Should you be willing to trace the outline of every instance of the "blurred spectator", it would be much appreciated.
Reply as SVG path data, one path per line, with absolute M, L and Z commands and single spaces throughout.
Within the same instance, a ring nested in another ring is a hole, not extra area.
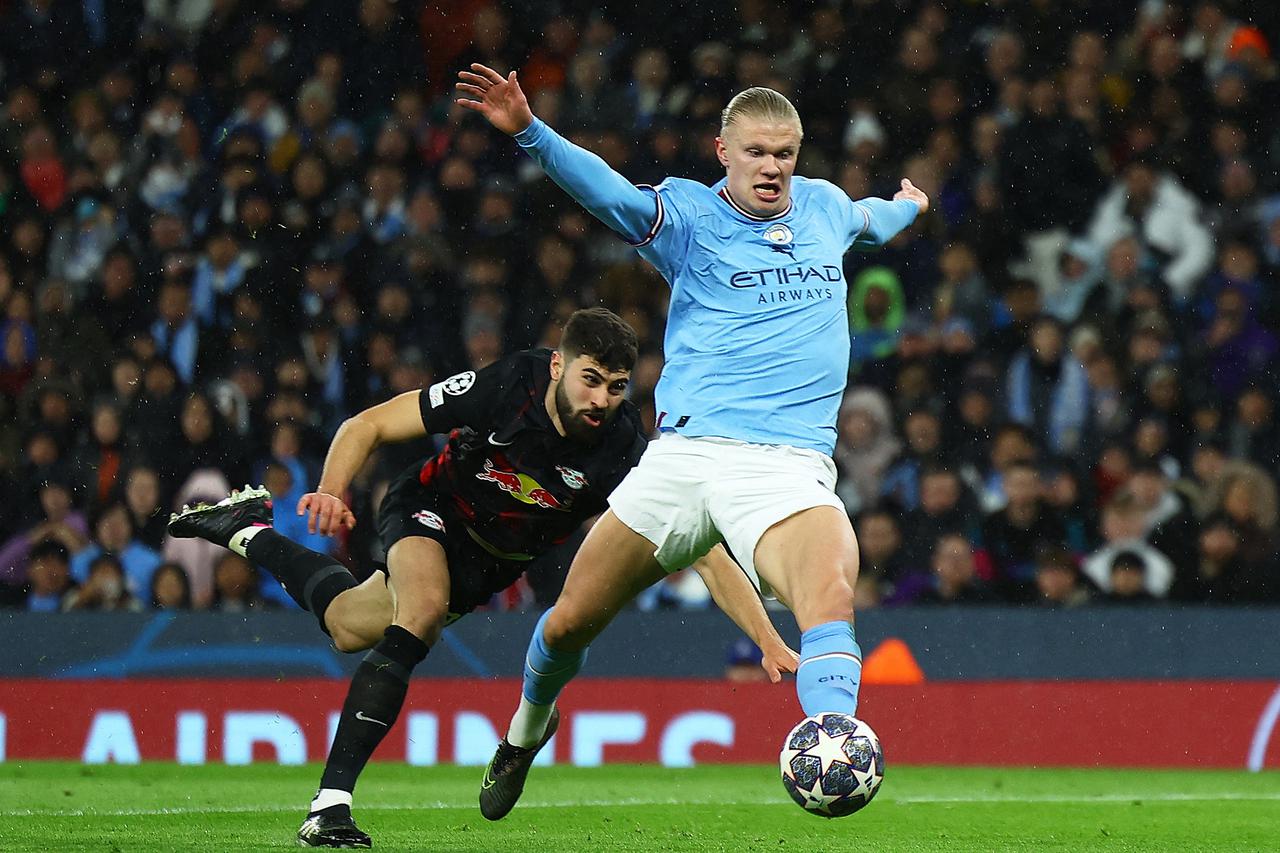
M 1156 600 L 1146 588 L 1146 568 L 1143 558 L 1139 555 L 1129 551 L 1120 551 L 1112 558 L 1109 577 L 1110 582 L 1108 591 L 1097 599 L 1100 603 L 1116 605 L 1136 605 L 1152 603 Z
M 1028 596 L 1035 572 L 1036 554 L 1045 546 L 1060 546 L 1065 542 L 1066 534 L 1061 518 L 1051 512 L 1043 501 L 1040 475 L 1036 467 L 1026 462 L 1017 462 L 1004 469 L 1003 488 L 1007 501 L 1004 508 L 988 515 L 982 525 L 981 541 L 993 567 L 995 580 L 1006 596 L 1016 599 Z
M 1103 545 L 1085 558 L 1082 565 L 1083 573 L 1104 593 L 1111 593 L 1112 563 L 1117 554 L 1125 552 L 1142 561 L 1145 573 L 1145 589 L 1154 596 L 1162 598 L 1166 596 L 1174 578 L 1174 567 L 1167 556 L 1155 548 L 1143 538 L 1146 515 L 1142 506 L 1132 494 L 1122 492 L 1108 502 L 1102 511 L 1101 526 Z
M 189 610 L 192 606 L 191 586 L 187 574 L 179 563 L 168 562 L 160 565 L 152 575 L 150 590 L 150 605 L 153 609 L 174 610 Z
M 1035 562 L 1035 586 L 1038 596 L 1036 600 L 1039 605 L 1057 608 L 1067 608 L 1076 607 L 1088 603 L 1091 598 L 1089 591 L 1082 582 L 1075 560 L 1064 548 L 1050 546 L 1042 549 Z
M 37 488 L 41 516 L 31 527 L 10 537 L 0 548 L 0 581 L 11 584 L 21 584 L 27 579 L 35 548 L 44 543 L 53 541 L 63 549 L 65 559 L 67 554 L 78 551 L 87 543 L 88 525 L 84 514 L 74 509 L 71 486 L 65 476 L 55 472 L 49 474 Z
M 239 613 L 247 611 L 260 611 L 268 608 L 268 603 L 260 594 L 260 578 L 258 570 L 249 563 L 243 556 L 225 551 L 216 561 L 213 570 L 214 592 L 211 609 L 228 613 Z
M 882 479 L 901 448 L 901 443 L 893 433 L 892 413 L 888 398 L 881 392 L 872 388 L 856 388 L 845 393 L 837 424 L 838 436 L 834 455 L 839 477 L 837 491 L 850 515 L 854 515 L 877 501 L 881 492 Z
M 726 661 L 724 675 L 725 679 L 732 682 L 762 682 L 768 680 L 768 675 L 761 666 L 762 652 L 755 644 L 745 637 L 741 637 L 730 645 L 726 653 Z
M 937 539 L 931 559 L 932 582 L 920 592 L 913 603 L 922 604 L 975 604 L 992 603 L 999 600 L 977 575 L 975 556 L 971 545 L 962 534 L 945 534 Z
M 1139 158 L 1127 164 L 1120 181 L 1099 201 L 1089 228 L 1089 240 L 1106 250 L 1122 237 L 1131 236 L 1169 260 L 1158 269 L 1158 274 L 1178 303 L 1185 304 L 1192 298 L 1198 281 L 1208 272 L 1213 260 L 1213 236 L 1206 226 L 1197 200 L 1176 177 L 1159 169 L 1152 160 Z
M 132 521 L 128 508 L 122 503 L 111 503 L 99 512 L 94 524 L 94 536 L 87 546 L 73 555 L 70 566 L 72 577 L 82 585 L 87 583 L 90 569 L 100 556 L 110 555 L 119 562 L 123 570 L 126 590 L 139 595 L 149 589 L 151 576 L 162 561 L 158 553 L 139 542 L 134 536 Z
M 938 461 L 942 453 L 942 430 L 938 415 L 927 409 L 919 409 L 908 414 L 903 423 L 903 434 L 906 440 L 906 445 L 884 476 L 881 485 L 881 495 L 903 511 L 910 511 L 918 505 L 920 486 L 920 474 L 926 464 Z
M 1237 288 L 1227 288 L 1220 293 L 1215 301 L 1212 318 L 1202 331 L 1199 343 L 1203 351 L 1206 380 L 1219 393 L 1228 398 L 1235 396 L 1251 381 L 1270 373 L 1280 350 L 1280 343 L 1275 334 L 1250 315 L 1244 296 Z
M 1152 462 L 1136 464 L 1125 487 L 1144 514 L 1142 537 L 1174 562 L 1181 572 L 1193 554 L 1198 531 L 1197 522 L 1187 503 L 1179 493 L 1172 488 L 1171 480 L 1161 466 Z
M 976 538 L 978 526 L 969 505 L 962 481 L 954 470 L 938 465 L 925 467 L 921 474 L 920 500 L 918 506 L 903 517 L 903 528 L 912 534 L 903 547 L 903 561 L 910 572 L 927 573 L 932 550 L 929 546 L 945 533 L 958 531 L 967 535 L 971 540 Z
M 193 605 L 197 608 L 209 608 L 214 596 L 214 564 L 226 550 L 202 539 L 175 539 L 166 535 L 162 550 L 162 556 L 165 562 L 173 562 L 179 564 L 185 572 L 190 584 Z M 173 497 L 172 506 L 176 509 L 184 505 L 195 505 L 202 501 L 213 503 L 226 496 L 232 487 L 223 474 L 211 469 L 203 469 L 196 472 L 181 486 Z
M 1232 456 L 1248 460 L 1264 468 L 1274 470 L 1280 465 L 1280 426 L 1275 419 L 1275 402 L 1272 392 L 1260 385 L 1252 385 L 1244 389 L 1236 400 L 1235 415 L 1226 431 L 1227 444 Z
M 1240 540 L 1238 555 L 1246 574 L 1260 587 L 1255 593 L 1260 597 L 1265 597 L 1273 592 L 1270 579 L 1275 570 L 1276 556 L 1275 548 L 1278 517 L 1277 489 L 1275 480 L 1262 469 L 1245 462 L 1234 461 L 1226 463 L 1208 495 L 1206 503 L 1211 513 L 1223 512 L 1235 527 Z
M 62 604 L 64 610 L 135 611 L 141 610 L 141 605 L 131 593 L 127 585 L 124 567 L 117 557 L 109 553 L 101 553 L 90 562 L 85 581 L 76 589 L 67 595 Z
M 76 586 L 70 575 L 67 550 L 61 543 L 51 540 L 43 540 L 31 549 L 29 569 L 27 573 L 27 593 L 25 607 L 30 612 L 57 612 L 65 609 L 65 604 L 74 593 Z
M 1081 555 L 1089 551 L 1096 532 L 1096 517 L 1093 511 L 1092 496 L 1086 490 L 1079 475 L 1070 465 L 1064 462 L 1049 465 L 1042 475 L 1042 498 L 1046 506 L 1061 519 L 1064 531 L 1064 544 L 1073 555 Z
M 858 518 L 855 524 L 860 556 L 859 564 L 858 587 L 874 589 L 865 593 L 866 598 L 879 602 L 882 596 L 892 593 L 894 584 L 907 572 L 902 555 L 903 535 L 895 516 L 886 510 L 874 508 L 863 512 Z
M 862 270 L 853 281 L 848 296 L 851 339 L 851 375 L 857 377 L 867 365 L 887 359 L 895 351 L 898 335 L 905 317 L 905 298 L 899 276 L 890 269 L 879 265 Z
M 113 401 L 103 401 L 93 407 L 89 432 L 76 452 L 74 465 L 80 472 L 85 481 L 84 485 L 91 507 L 101 507 L 119 490 L 122 470 L 127 461 L 128 450 L 123 429 L 123 413 Z
M 1241 537 L 1235 526 L 1227 516 L 1219 514 L 1206 519 L 1201 528 L 1189 568 L 1179 572 L 1170 591 L 1170 598 L 1177 601 L 1222 604 L 1264 601 L 1272 590 L 1263 588 L 1265 579 L 1247 571 L 1240 557 Z
M 1032 428 L 1036 434 L 1048 436 L 1048 446 L 1056 453 L 1071 454 L 1079 444 L 1088 408 L 1089 388 L 1084 368 L 1066 347 L 1061 326 L 1054 319 L 1042 318 L 1033 325 L 1027 347 L 1014 356 L 1009 368 L 1008 381 L 1009 417 L 1013 420 Z
M 168 521 L 168 514 L 162 509 L 159 477 L 153 468 L 139 465 L 130 469 L 124 479 L 124 500 L 138 542 L 150 549 L 158 551 L 162 545 Z

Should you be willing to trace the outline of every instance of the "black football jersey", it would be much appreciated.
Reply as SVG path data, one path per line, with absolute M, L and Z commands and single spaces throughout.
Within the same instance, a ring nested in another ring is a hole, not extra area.
M 505 553 L 537 556 L 566 539 L 587 519 L 607 509 L 607 497 L 639 460 L 647 444 L 636 408 L 625 400 L 613 420 L 602 426 L 599 441 L 589 444 L 565 438 L 556 430 L 544 402 L 550 382 L 550 349 L 520 351 L 482 370 L 459 373 L 421 391 L 421 414 L 428 433 L 449 433 L 446 447 L 420 469 L 419 481 L 447 497 L 460 520 L 491 547 Z

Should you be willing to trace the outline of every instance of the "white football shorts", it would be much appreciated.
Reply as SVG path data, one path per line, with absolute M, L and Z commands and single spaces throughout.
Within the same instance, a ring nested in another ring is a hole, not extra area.
M 769 588 L 762 585 L 754 564 L 755 547 L 767 529 L 796 513 L 819 505 L 845 509 L 835 492 L 836 468 L 831 458 L 813 450 L 776 445 L 753 444 L 717 437 L 686 437 L 668 431 L 648 446 L 640 461 L 608 498 L 613 512 L 627 526 L 655 544 L 655 558 L 668 573 L 685 568 L 723 540 L 759 590 L 768 596 Z

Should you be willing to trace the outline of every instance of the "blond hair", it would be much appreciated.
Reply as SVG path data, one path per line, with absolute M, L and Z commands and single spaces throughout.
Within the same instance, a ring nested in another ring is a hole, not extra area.
M 785 96 L 775 90 L 764 87 L 753 87 L 740 92 L 731 99 L 721 114 L 721 136 L 723 137 L 730 126 L 745 118 L 751 118 L 781 124 L 794 123 L 803 139 L 803 127 L 797 110 Z
M 1218 478 L 1209 487 L 1205 501 L 1211 512 L 1222 511 L 1227 494 L 1237 482 L 1243 482 L 1250 490 L 1254 521 L 1265 530 L 1273 530 L 1280 521 L 1280 498 L 1275 481 L 1265 469 L 1246 461 L 1233 459 L 1226 462 Z

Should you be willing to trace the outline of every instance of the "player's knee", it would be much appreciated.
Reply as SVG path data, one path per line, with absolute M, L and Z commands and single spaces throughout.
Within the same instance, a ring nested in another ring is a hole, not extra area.
M 845 577 L 838 575 L 816 585 L 804 599 L 804 613 L 796 613 L 802 622 L 812 625 L 835 621 L 852 621 L 853 615 L 854 589 Z
M 447 614 L 447 602 L 434 597 L 425 597 L 411 600 L 398 600 L 394 622 L 430 645 L 434 645 L 442 630 Z
M 543 640 L 549 648 L 564 652 L 574 652 L 584 650 L 594 638 L 596 631 L 589 620 L 570 607 L 563 607 L 559 602 L 545 621 L 543 631 Z

